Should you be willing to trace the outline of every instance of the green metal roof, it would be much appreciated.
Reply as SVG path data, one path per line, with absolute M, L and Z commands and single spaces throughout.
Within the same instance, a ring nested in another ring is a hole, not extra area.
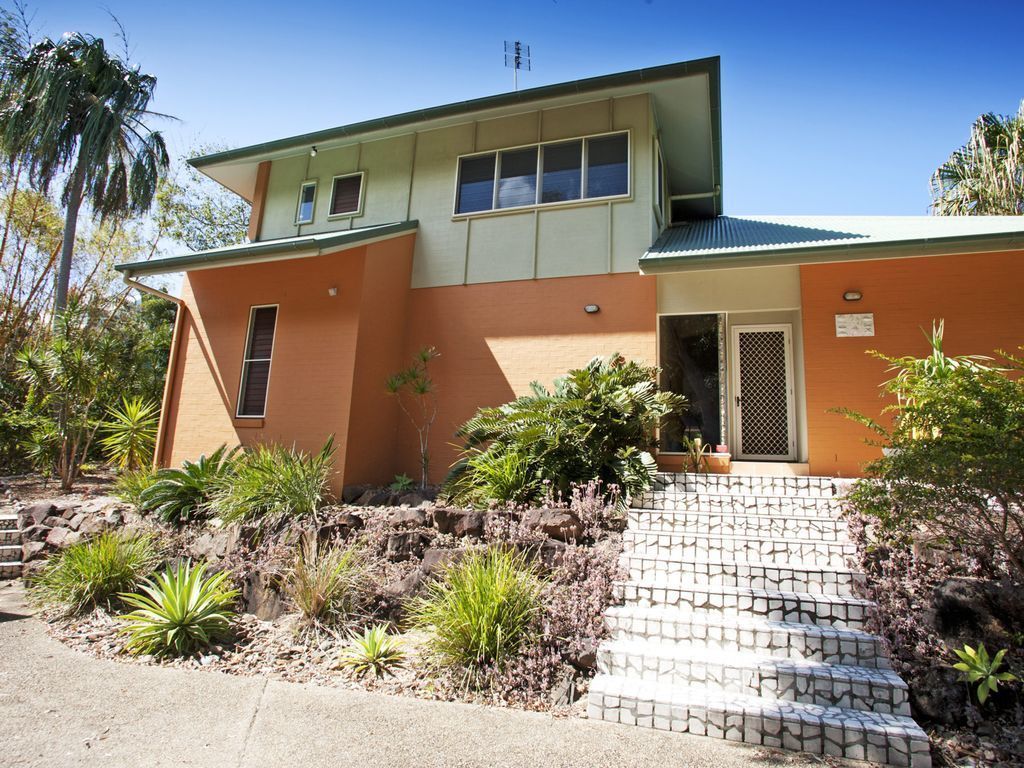
M 719 216 L 711 219 L 693 221 L 666 229 L 657 241 L 639 260 L 643 272 L 674 271 L 742 266 L 962 252 L 981 250 L 1024 248 L 1024 216 Z
M 610 88 L 644 84 L 696 74 L 707 74 L 711 79 L 712 107 L 715 117 L 719 117 L 719 86 L 720 58 L 716 56 L 706 58 L 635 70 L 516 91 L 387 116 L 193 158 L 188 162 L 197 168 L 214 164 L 252 158 L 268 153 L 307 147 L 337 139 L 354 137 L 380 130 L 407 126 L 431 120 L 462 115 L 480 111 L 524 104 L 546 99 L 605 90 Z M 721 131 L 719 118 L 713 139 L 717 151 L 721 143 Z
M 254 242 L 186 254 L 174 257 L 115 265 L 115 269 L 124 273 L 130 277 L 187 271 L 197 269 L 234 265 L 243 263 L 284 259 L 318 255 L 329 251 L 350 247 L 373 240 L 383 239 L 416 230 L 419 222 L 413 220 L 348 230 Z

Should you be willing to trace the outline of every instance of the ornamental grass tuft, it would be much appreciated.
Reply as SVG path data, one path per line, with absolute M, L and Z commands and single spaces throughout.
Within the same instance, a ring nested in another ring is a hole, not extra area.
M 152 572 L 160 562 L 161 556 L 154 538 L 149 535 L 113 531 L 103 533 L 92 539 L 74 544 L 51 558 L 33 578 L 28 592 L 30 600 L 38 605 L 56 608 L 66 613 L 74 613 L 95 605 L 108 607 L 119 593 L 134 589 L 138 583 Z
M 284 583 L 285 591 L 300 612 L 305 626 L 328 625 L 350 618 L 364 607 L 370 595 L 371 574 L 363 551 L 357 547 L 325 546 L 320 544 L 315 536 L 305 536 L 293 565 L 286 575 Z

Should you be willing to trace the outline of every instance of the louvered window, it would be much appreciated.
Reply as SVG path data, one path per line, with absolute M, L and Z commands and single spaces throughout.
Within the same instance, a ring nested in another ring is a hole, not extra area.
M 267 395 L 276 324 L 277 306 L 252 307 L 242 370 L 242 376 L 237 413 L 238 417 L 261 417 L 265 415 Z
M 335 177 L 333 183 L 331 204 L 329 214 L 331 216 L 357 215 L 361 209 L 363 173 L 358 173 L 351 175 Z

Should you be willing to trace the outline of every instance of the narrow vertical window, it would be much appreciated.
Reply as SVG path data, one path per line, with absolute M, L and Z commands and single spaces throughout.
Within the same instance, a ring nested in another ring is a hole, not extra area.
M 296 224 L 309 223 L 313 221 L 314 211 L 314 205 L 317 182 L 307 182 L 301 185 L 296 215 Z
M 264 306 L 251 308 L 249 326 L 242 368 L 242 377 L 237 412 L 238 417 L 261 417 L 265 415 L 272 353 L 276 326 L 277 306 Z
M 458 198 L 456 209 L 456 213 L 465 213 L 488 210 L 493 207 L 495 164 L 496 155 L 492 154 L 478 157 L 463 158 L 460 163 Z
M 351 175 L 336 177 L 333 181 L 332 195 L 329 216 L 341 216 L 358 214 L 361 210 L 363 173 L 358 173 Z
M 540 202 L 546 203 L 576 200 L 581 197 L 582 141 L 571 141 L 563 143 L 544 145 L 543 150 L 543 164 L 541 197 Z
M 497 196 L 497 208 L 507 208 L 535 204 L 537 183 L 537 146 L 513 151 L 505 151 L 500 154 L 500 175 Z
M 586 198 L 626 195 L 629 191 L 628 176 L 628 134 L 617 134 L 610 136 L 587 139 L 587 183 Z

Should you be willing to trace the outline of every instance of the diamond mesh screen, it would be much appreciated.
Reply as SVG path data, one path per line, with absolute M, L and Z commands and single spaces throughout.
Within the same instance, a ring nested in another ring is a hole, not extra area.
M 741 444 L 743 453 L 752 456 L 788 456 L 790 440 L 788 418 L 786 352 L 786 336 L 783 331 L 739 331 L 739 372 L 741 400 Z

